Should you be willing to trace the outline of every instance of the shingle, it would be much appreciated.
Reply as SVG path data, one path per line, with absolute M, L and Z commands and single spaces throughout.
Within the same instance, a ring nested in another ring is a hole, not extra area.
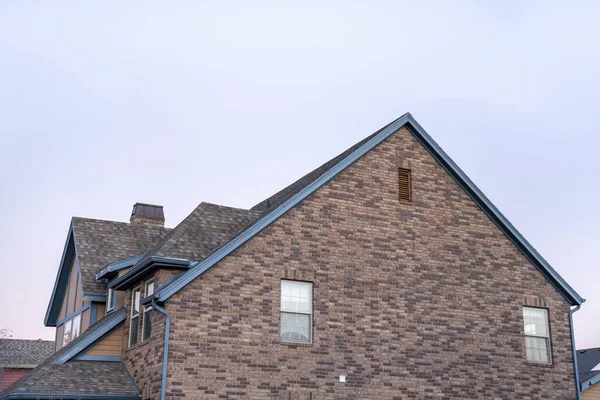
M 106 294 L 106 284 L 95 279 L 96 273 L 110 263 L 145 253 L 164 237 L 171 229 L 158 226 L 129 224 L 129 223 L 73 217 L 73 225 L 77 256 L 81 273 L 84 294 Z
M 600 364 L 600 348 L 590 348 L 588 349 L 577 350 L 577 360 L 579 376 L 581 382 L 585 382 L 595 376 L 600 374 L 600 371 L 592 371 L 593 368 Z
M 94 361 L 79 361 L 71 360 L 63 364 L 53 364 L 54 361 L 77 345 L 83 340 L 120 317 L 118 313 L 113 313 L 94 324 L 77 338 L 47 358 L 35 368 L 10 386 L 0 394 L 0 399 L 10 394 L 23 393 L 36 393 L 67 394 L 71 393 L 88 394 L 95 394 L 138 395 L 139 391 L 130 378 L 122 362 Z
M 188 259 L 189 260 L 201 260 L 207 257 L 212 251 L 228 241 L 233 236 L 258 218 L 262 212 L 229 207 L 203 202 L 186 218 L 138 261 L 137 265 L 141 264 L 151 256 L 157 256 Z
M 7 368 L 34 368 L 51 355 L 54 351 L 54 341 L 38 340 L 8 339 L 0 339 L 0 367 Z

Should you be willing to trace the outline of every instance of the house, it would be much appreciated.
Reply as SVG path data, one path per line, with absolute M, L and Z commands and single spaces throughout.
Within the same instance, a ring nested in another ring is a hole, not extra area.
M 54 342 L 43 340 L 30 340 L 2 338 L 0 341 L 0 391 L 5 389 L 46 359 L 54 352 Z
M 165 229 L 163 207 L 136 203 L 129 223 L 73 218 L 45 321 L 56 328 L 57 352 L 39 367 L 7 389 L 0 398 L 263 399 L 375 399 L 431 398 L 458 399 L 579 399 L 571 316 L 585 300 L 572 289 L 408 113 L 404 115 L 249 210 L 201 202 L 174 230 Z
M 577 360 L 580 384 L 582 393 L 581 398 L 585 400 L 593 400 L 600 399 L 600 378 L 600 348 L 592 348 L 588 349 L 577 350 Z

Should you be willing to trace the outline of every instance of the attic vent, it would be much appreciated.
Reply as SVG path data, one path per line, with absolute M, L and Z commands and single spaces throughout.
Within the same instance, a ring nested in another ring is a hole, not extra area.
M 411 171 L 408 169 L 398 168 L 398 177 L 399 199 L 401 201 L 412 201 L 411 184 Z

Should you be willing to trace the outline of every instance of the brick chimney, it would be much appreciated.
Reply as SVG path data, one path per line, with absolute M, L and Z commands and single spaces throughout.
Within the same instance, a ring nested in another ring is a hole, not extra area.
M 138 202 L 134 204 L 130 220 L 131 225 L 150 225 L 164 227 L 165 219 L 164 220 L 163 206 L 141 203 Z

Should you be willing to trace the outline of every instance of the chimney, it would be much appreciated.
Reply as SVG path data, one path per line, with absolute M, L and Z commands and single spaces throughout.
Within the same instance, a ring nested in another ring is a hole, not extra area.
M 140 202 L 134 204 L 130 220 L 131 225 L 148 225 L 164 227 L 164 222 L 165 222 L 163 210 L 163 206 L 142 203 L 138 203 Z

